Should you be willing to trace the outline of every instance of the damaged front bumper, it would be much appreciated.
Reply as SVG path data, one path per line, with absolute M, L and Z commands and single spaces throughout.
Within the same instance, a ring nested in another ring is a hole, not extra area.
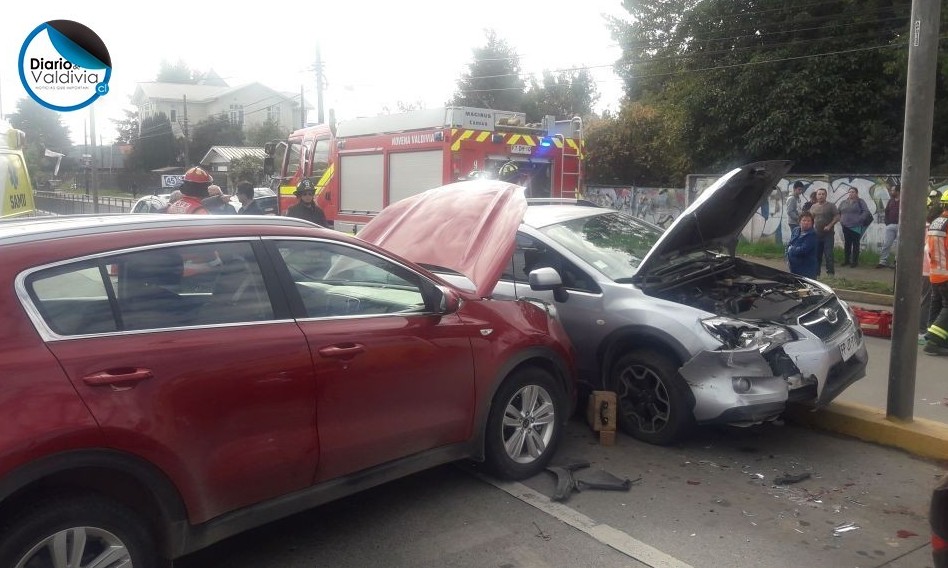
M 755 423 L 774 419 L 785 410 L 788 400 L 810 402 L 818 406 L 826 405 L 855 381 L 865 376 L 868 354 L 859 328 L 851 323 L 834 336 L 825 341 L 811 334 L 797 330 L 799 339 L 793 340 L 764 355 L 757 349 L 702 351 L 681 367 L 680 373 L 692 390 L 695 400 L 694 416 L 697 423 Z

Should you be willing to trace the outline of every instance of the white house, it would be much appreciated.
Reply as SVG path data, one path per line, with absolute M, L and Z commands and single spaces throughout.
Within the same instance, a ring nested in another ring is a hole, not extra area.
M 274 90 L 258 82 L 232 87 L 220 80 L 215 84 L 189 84 L 154 82 L 139 83 L 132 97 L 132 102 L 138 109 L 139 121 L 163 112 L 170 120 L 176 132 L 183 131 L 186 115 L 189 128 L 210 117 L 223 114 L 233 123 L 242 125 L 244 130 L 261 125 L 269 119 L 275 120 L 282 129 L 289 131 L 299 128 L 301 124 L 300 94 L 287 93 Z

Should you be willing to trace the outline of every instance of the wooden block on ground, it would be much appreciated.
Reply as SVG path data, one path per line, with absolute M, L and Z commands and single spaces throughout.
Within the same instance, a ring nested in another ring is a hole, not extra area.
M 589 397 L 587 408 L 587 420 L 593 430 L 597 432 L 604 431 L 616 431 L 616 394 L 611 391 L 593 391 Z

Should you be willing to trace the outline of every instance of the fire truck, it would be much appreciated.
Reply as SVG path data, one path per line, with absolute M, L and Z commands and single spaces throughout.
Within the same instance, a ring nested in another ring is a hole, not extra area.
M 528 197 L 575 198 L 583 189 L 583 125 L 580 117 L 562 121 L 546 115 L 541 123 L 527 124 L 525 113 L 455 106 L 449 106 L 310 126 L 291 133 L 286 141 L 274 141 L 266 145 L 265 172 L 272 177 L 271 187 L 279 194 L 280 215 L 298 201 L 294 193 L 300 181 L 309 177 L 316 190 L 316 202 L 336 230 L 354 233 L 375 214 L 391 203 L 426 190 L 453 182 L 478 178 L 501 179 L 525 186 Z

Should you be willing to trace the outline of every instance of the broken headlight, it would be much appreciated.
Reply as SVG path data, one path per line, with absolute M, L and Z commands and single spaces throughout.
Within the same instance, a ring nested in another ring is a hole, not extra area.
M 757 349 L 762 353 L 766 353 L 777 347 L 795 339 L 795 337 L 791 331 L 783 327 L 775 325 L 760 325 L 725 317 L 714 317 L 700 321 L 708 332 L 722 343 L 725 349 Z

